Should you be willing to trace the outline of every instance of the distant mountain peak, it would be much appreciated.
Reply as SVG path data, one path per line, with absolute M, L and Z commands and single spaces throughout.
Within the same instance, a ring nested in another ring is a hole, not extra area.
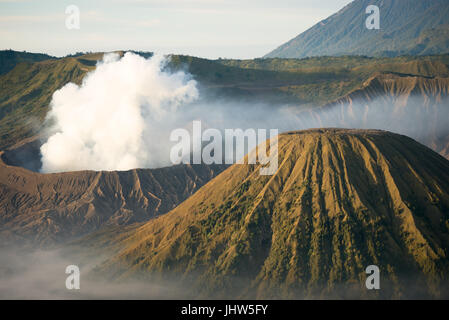
M 312 56 L 358 55 L 377 56 L 420 55 L 445 53 L 449 52 L 449 43 L 448 39 L 449 27 L 449 2 L 444 0 L 355 0 L 331 16 L 319 22 L 309 29 L 266 55 L 265 58 L 302 58 Z M 380 29 L 367 29 L 365 22 L 369 15 L 365 9 L 370 5 L 379 6 Z

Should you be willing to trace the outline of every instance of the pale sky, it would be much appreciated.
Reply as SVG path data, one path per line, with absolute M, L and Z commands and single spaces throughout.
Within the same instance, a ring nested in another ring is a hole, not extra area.
M 43 52 L 53 55 L 60 56 L 79 51 L 94 51 L 135 50 L 185 54 L 208 58 L 253 58 L 262 56 L 340 9 L 352 0 L 153 0 L 99 0 L 95 1 L 57 0 L 0 0 L 0 49 L 25 50 L 31 52 Z M 67 30 L 66 21 L 68 16 L 65 12 L 68 5 L 76 5 L 80 11 L 80 29 Z

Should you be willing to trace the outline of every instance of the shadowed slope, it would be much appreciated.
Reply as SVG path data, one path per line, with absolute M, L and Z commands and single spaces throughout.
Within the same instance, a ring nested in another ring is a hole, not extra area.
M 201 186 L 224 169 L 224 166 L 182 165 L 157 169 L 136 169 L 128 171 L 82 171 L 48 174 L 35 173 L 19 167 L 9 166 L 0 161 L 0 235 L 3 240 L 30 240 L 36 245 L 47 245 L 67 240 L 99 229 L 105 226 L 113 226 L 145 221 L 169 211 L 192 194 Z

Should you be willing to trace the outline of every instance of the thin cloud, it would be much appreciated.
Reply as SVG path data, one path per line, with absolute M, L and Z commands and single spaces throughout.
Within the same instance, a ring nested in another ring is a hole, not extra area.
M 46 22 L 51 22 L 64 21 L 65 16 L 63 15 L 65 14 L 53 14 L 49 15 L 18 15 L 4 16 L 0 16 L 0 23 L 18 23 L 41 22 L 39 23 Z M 1 1 L 7 2 L 4 0 L 0 0 Z

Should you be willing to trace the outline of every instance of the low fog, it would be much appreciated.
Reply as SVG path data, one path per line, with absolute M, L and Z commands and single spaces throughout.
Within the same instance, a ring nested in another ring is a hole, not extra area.
M 420 274 L 406 277 L 401 277 L 391 282 L 386 273 L 381 279 L 381 290 L 367 290 L 363 280 L 339 284 L 334 282 L 331 291 L 304 296 L 304 292 L 300 288 L 290 290 L 288 294 L 284 290 L 278 291 L 275 287 L 261 292 L 254 287 L 251 279 L 226 277 L 227 282 L 226 289 L 210 292 L 204 287 L 188 280 L 183 275 L 171 274 L 166 274 L 163 279 L 128 278 L 120 280 L 116 276 L 110 281 L 111 275 L 98 273 L 94 266 L 101 264 L 103 257 L 98 256 L 93 258 L 92 253 L 83 256 L 79 251 L 74 252 L 67 249 L 42 250 L 28 251 L 22 248 L 4 247 L 0 249 L 0 299 L 95 299 L 225 299 L 234 299 L 238 298 L 251 299 L 261 298 L 268 299 L 309 299 L 313 298 L 322 299 L 384 299 L 399 298 L 414 299 L 433 298 Z M 66 289 L 66 280 L 69 275 L 65 272 L 67 265 L 78 265 L 80 272 L 80 289 Z M 448 293 L 444 290 L 438 298 L 447 298 Z M 396 292 L 398 284 L 403 293 L 397 297 Z M 191 275 L 191 280 L 195 281 L 200 275 Z M 443 283 L 441 288 L 447 288 Z
M 192 298 L 190 290 L 181 286 L 178 281 L 154 281 L 150 282 L 138 280 L 116 281 L 110 281 L 105 277 L 93 273 L 93 268 L 102 261 L 100 257 L 87 259 L 66 249 L 42 250 L 26 250 L 22 248 L 3 248 L 0 251 L 0 299 L 105 299 L 157 299 Z M 66 280 L 69 275 L 65 273 L 66 267 L 70 265 L 77 265 L 80 270 L 80 289 L 66 289 Z
M 386 130 L 407 135 L 436 149 L 435 141 L 449 134 L 445 121 L 449 116 L 449 110 L 441 100 L 435 108 L 426 97 L 410 97 L 405 101 L 380 98 L 367 104 L 352 103 L 324 108 L 313 108 L 305 111 L 297 106 L 242 102 L 220 99 L 204 98 L 200 96 L 199 85 L 193 77 L 185 71 L 171 72 L 165 68 L 169 58 L 159 55 L 146 59 L 136 54 L 127 52 L 122 58 L 116 54 L 107 54 L 98 63 L 96 69 L 88 74 L 80 86 L 70 83 L 54 93 L 47 119 L 47 139 L 41 148 L 42 160 L 42 172 L 56 172 L 87 169 L 98 170 L 125 170 L 135 168 L 153 168 L 173 165 L 170 161 L 170 148 L 176 143 L 170 141 L 170 133 L 178 128 L 192 129 L 192 121 L 201 120 L 203 132 L 206 128 L 228 129 L 277 129 L 281 132 L 320 127 L 369 128 Z

